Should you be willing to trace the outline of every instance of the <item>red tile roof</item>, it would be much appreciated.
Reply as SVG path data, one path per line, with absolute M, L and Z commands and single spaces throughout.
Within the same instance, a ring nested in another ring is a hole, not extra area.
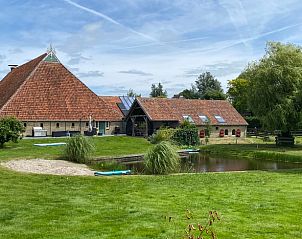
M 144 98 L 138 97 L 137 101 L 151 121 L 177 121 L 181 122 L 184 121 L 184 115 L 190 116 L 194 121 L 196 125 L 202 125 L 206 124 L 199 118 L 199 115 L 203 115 L 207 116 L 210 121 L 212 125 L 248 125 L 244 119 L 228 101 L 220 100 L 206 100 L 184 99 L 176 99 L 154 98 Z M 225 120 L 225 123 L 219 123 L 215 117 L 215 115 L 220 116 Z
M 43 54 L 37 58 L 23 65 L 18 67 L 9 73 L 0 83 L 0 116 L 9 115 L 15 116 L 21 120 L 28 121 L 71 121 L 88 120 L 90 114 L 94 120 L 101 121 L 120 121 L 120 113 L 105 102 L 100 98 L 78 79 L 59 62 L 55 62 L 43 61 L 48 54 Z
M 100 96 L 98 97 L 102 100 L 116 111 L 119 113 L 119 120 L 122 120 L 124 116 L 122 112 L 118 106 L 119 103 L 122 103 L 120 98 L 117 96 Z

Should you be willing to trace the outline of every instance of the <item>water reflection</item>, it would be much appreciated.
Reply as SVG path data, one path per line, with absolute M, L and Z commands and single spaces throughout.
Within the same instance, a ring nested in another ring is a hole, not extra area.
M 281 162 L 275 161 L 266 160 L 248 159 L 230 159 L 214 158 L 204 154 L 192 154 L 187 158 L 183 158 L 181 162 L 181 172 L 219 172 L 234 171 L 257 170 L 268 170 L 289 169 L 302 168 L 302 163 Z M 142 173 L 144 168 L 142 162 L 137 162 L 133 163 L 126 163 L 127 168 L 136 172 Z

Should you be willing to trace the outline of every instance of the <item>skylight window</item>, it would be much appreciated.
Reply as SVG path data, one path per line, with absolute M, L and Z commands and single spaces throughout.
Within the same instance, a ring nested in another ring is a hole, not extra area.
M 205 115 L 199 115 L 199 118 L 203 121 L 201 122 L 205 123 L 209 122 L 209 120 L 207 116 Z
M 194 123 L 194 121 L 190 115 L 183 115 L 184 120 L 188 121 L 190 123 Z
M 216 120 L 220 123 L 225 123 L 225 120 L 223 119 L 224 118 L 219 115 L 216 115 L 214 116 Z

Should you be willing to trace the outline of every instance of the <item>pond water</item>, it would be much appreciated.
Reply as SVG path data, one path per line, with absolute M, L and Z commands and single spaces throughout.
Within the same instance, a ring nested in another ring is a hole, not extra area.
M 289 169 L 302 168 L 302 163 L 284 162 L 274 161 L 268 160 L 246 159 L 226 159 L 209 157 L 209 155 L 201 154 L 191 154 L 188 158 L 184 159 L 184 157 L 181 162 L 181 172 L 218 172 L 235 171 L 258 170 L 268 170 Z M 143 172 L 143 162 L 132 162 L 125 164 L 127 168 L 136 172 Z

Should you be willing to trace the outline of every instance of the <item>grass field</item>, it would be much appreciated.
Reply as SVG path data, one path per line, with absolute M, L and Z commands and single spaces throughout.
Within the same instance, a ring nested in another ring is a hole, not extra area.
M 67 138 L 39 138 L 37 139 L 23 139 L 17 144 L 11 142 L 6 144 L 3 149 L 0 149 L 0 159 L 29 158 L 41 158 L 51 159 L 60 157 L 62 153 L 63 146 L 51 147 L 40 147 L 34 146 L 34 144 L 43 143 L 66 142 Z M 150 146 L 150 143 L 146 139 L 140 138 L 121 136 L 114 136 L 110 137 L 92 137 L 91 139 L 93 140 L 96 147 L 96 151 L 94 154 L 95 157 L 108 156 L 116 156 L 123 155 L 138 154 L 145 153 Z
M 213 155 L 218 156 L 222 156 L 226 158 L 249 158 L 268 159 L 286 161 L 293 161 L 298 162 L 302 161 L 302 146 L 297 146 L 290 148 L 278 148 L 274 145 L 270 144 L 266 145 L 265 144 L 259 145 L 250 144 L 232 145 L 219 145 L 215 144 L 217 145 L 212 145 L 202 146 L 202 150 L 209 152 Z
M 222 220 L 214 226 L 219 238 L 259 238 L 263 239 L 302 238 L 302 215 L 300 211 L 302 204 L 302 182 L 301 171 L 222 173 L 191 174 L 163 176 L 133 176 L 104 178 L 92 177 L 74 177 L 20 174 L 0 169 L 0 238 L 6 239 L 15 238 L 58 238 L 62 239 L 85 238 L 139 238 L 180 238 L 187 223 L 184 219 L 184 211 L 189 208 L 194 214 L 193 222 L 205 223 L 208 210 L 216 210 L 222 215 Z M 165 221 L 163 216 L 172 216 L 175 225 Z M 175 227 L 178 236 L 174 237 Z
M 214 226 L 219 238 L 283 239 L 302 238 L 302 215 L 300 211 L 302 204 L 302 183 L 301 170 L 276 171 L 266 172 L 258 171 L 246 172 L 188 174 L 161 176 L 147 176 L 141 175 L 117 177 L 92 177 L 60 176 L 25 174 L 10 171 L 0 167 L 0 239 L 18 238 L 23 239 L 58 238 L 62 239 L 85 238 L 93 239 L 100 238 L 160 238 L 181 239 L 186 226 L 189 222 L 184 217 L 186 209 L 190 209 L 193 213 L 193 220 L 189 223 L 206 222 L 208 210 L 217 210 L 222 217 L 221 221 Z M 213 144 L 201 147 L 213 153 L 233 157 L 254 157 L 255 152 L 265 152 L 296 156 L 301 157 L 302 149 L 299 145 L 293 148 L 276 148 L 272 143 L 266 144 L 248 141 L 241 144 Z M 51 159 L 60 157 L 61 147 L 34 147 L 33 143 L 63 142 L 67 139 L 24 139 L 18 144 L 8 143 L 4 149 L 0 149 L 0 160 L 19 158 L 47 158 Z M 144 153 L 151 146 L 145 139 L 128 137 L 103 137 L 93 139 L 97 147 L 96 157 Z M 172 216 L 172 223 L 168 223 L 163 217 Z

